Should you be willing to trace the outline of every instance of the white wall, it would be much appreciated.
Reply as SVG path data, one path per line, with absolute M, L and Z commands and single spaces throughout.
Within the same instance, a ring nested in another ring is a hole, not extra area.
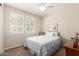
M 64 44 L 68 41 L 72 39 L 69 39 L 75 35 L 74 31 L 75 32 L 79 32 L 79 4 L 56 4 L 55 8 L 54 8 L 51 10 L 47 11 L 48 15 L 44 17 L 43 24 L 43 31 L 47 32 L 47 28 L 48 24 L 57 23 L 58 23 L 58 30 L 63 38 L 63 42 Z
M 3 7 L 0 6 L 0 54 L 3 53 Z
M 43 27 L 42 26 L 42 19 L 41 21 L 42 18 L 38 16 L 31 14 L 30 14 L 27 12 L 22 11 L 11 7 L 6 6 L 8 7 L 5 7 L 5 15 L 4 19 L 5 17 L 4 24 L 4 30 L 5 28 L 4 33 L 5 33 L 4 40 L 5 38 L 4 43 L 5 49 L 16 46 L 23 45 L 24 43 L 25 38 L 29 36 L 35 35 L 39 35 L 38 34 L 41 30 L 42 32 L 42 27 L 44 32 L 47 32 L 48 24 L 57 23 L 58 23 L 58 30 L 60 33 L 63 39 L 63 41 L 64 45 L 67 41 L 69 41 L 72 36 L 74 36 L 74 32 L 79 32 L 79 4 L 56 4 L 55 8 L 52 8 L 50 11 L 50 9 L 44 13 L 47 13 L 47 17 L 46 15 L 43 19 Z M 37 20 L 35 22 L 36 26 L 35 24 L 36 30 L 36 32 L 32 34 L 25 34 L 27 33 L 19 34 L 10 34 L 9 31 L 9 12 L 11 11 L 16 12 L 16 13 L 28 15 L 28 14 L 34 17 L 36 17 Z
M 4 22 L 5 26 L 4 24 L 5 32 L 5 39 L 4 37 L 5 43 L 4 42 L 5 49 L 7 49 L 19 46 L 23 45 L 25 40 L 28 36 L 37 35 L 38 35 L 38 34 L 42 29 L 41 28 L 42 26 L 41 21 L 42 23 L 41 17 L 31 14 L 27 12 L 22 11 L 18 9 L 8 6 L 5 6 L 5 18 Z M 9 13 L 11 12 L 15 12 L 19 14 L 26 15 L 30 15 L 36 18 L 35 23 L 35 33 L 29 33 L 31 34 L 26 33 L 18 34 L 10 34 L 9 31 L 10 27 L 9 29 Z

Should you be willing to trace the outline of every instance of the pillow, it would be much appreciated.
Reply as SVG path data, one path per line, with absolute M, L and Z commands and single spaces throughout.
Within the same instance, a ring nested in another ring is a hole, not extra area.
M 59 33 L 57 32 L 47 32 L 46 35 L 49 36 L 53 36 L 54 37 L 59 36 Z

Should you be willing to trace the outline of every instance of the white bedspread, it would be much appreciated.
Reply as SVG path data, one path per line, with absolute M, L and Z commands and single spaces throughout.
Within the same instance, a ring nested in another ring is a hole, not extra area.
M 59 49 L 57 48 L 61 45 L 61 41 L 60 37 L 55 37 L 43 35 L 41 36 L 35 36 L 27 38 L 26 39 L 25 44 L 24 42 L 24 47 L 27 47 L 32 50 L 32 51 L 37 53 L 37 55 L 41 56 L 45 56 L 46 55 L 53 50 Z

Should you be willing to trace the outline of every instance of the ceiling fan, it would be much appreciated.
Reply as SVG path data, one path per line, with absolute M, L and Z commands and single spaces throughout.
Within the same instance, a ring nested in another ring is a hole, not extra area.
M 51 4 L 53 3 L 34 3 L 35 6 L 39 7 L 41 11 L 44 11 L 48 8 L 53 8 L 55 7 Z

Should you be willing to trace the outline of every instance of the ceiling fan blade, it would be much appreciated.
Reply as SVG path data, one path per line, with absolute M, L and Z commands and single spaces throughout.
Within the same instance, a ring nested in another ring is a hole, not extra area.
M 50 5 L 51 6 L 47 6 L 47 8 L 54 8 L 54 6 Z

